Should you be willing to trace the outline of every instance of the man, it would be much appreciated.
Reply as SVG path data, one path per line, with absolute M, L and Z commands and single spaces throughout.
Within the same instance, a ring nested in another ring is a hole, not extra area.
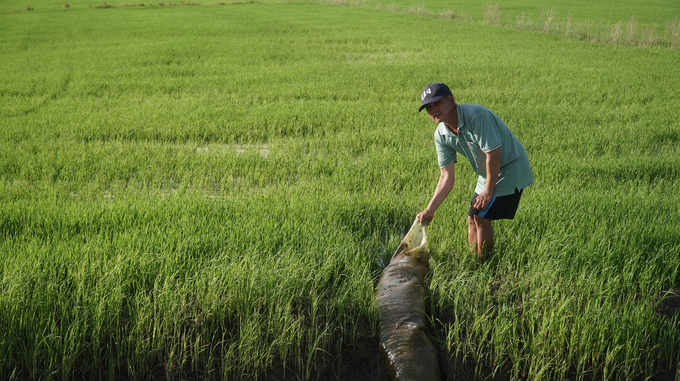
M 457 152 L 467 157 L 475 172 L 479 175 L 468 213 L 468 239 L 471 251 L 482 259 L 494 248 L 492 220 L 514 218 L 523 189 L 533 183 L 533 179 L 527 154 L 524 148 L 500 118 L 488 109 L 479 105 L 457 104 L 448 86 L 442 83 L 434 83 L 427 86 L 421 96 L 422 104 L 419 111 L 425 108 L 432 119 L 439 123 L 434 135 L 440 170 L 440 178 L 432 198 L 427 207 L 416 216 L 419 223 L 429 223 L 433 218 L 435 212 L 450 192 L 454 184 L 454 165 L 457 161 Z

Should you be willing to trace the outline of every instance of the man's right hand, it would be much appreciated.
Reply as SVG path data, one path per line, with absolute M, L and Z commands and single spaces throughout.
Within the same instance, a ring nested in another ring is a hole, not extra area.
M 424 225 L 428 224 L 432 221 L 434 216 L 434 212 L 431 212 L 427 207 L 425 210 L 419 213 L 416 217 L 416 219 L 420 225 Z

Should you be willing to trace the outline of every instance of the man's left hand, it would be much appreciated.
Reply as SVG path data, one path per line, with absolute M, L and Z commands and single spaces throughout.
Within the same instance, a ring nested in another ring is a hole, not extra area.
M 484 191 L 477 196 L 473 205 L 474 209 L 479 210 L 484 210 L 490 203 L 492 199 L 492 195 L 487 192 L 488 191 Z

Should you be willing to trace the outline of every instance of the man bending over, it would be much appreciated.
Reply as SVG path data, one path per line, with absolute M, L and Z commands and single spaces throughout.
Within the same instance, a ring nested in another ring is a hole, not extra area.
M 436 211 L 452 189 L 454 182 L 454 166 L 457 161 L 457 152 L 467 157 L 475 172 L 479 175 L 468 213 L 468 239 L 471 249 L 481 260 L 494 249 L 492 220 L 514 218 L 524 188 L 533 183 L 533 178 L 527 153 L 522 145 L 498 116 L 483 106 L 468 104 L 457 104 L 448 86 L 442 83 L 434 83 L 427 86 L 422 93 L 420 111 L 425 108 L 429 116 L 438 123 L 434 136 L 440 170 L 440 177 L 432 199 L 424 210 L 417 215 L 418 222 L 422 224 L 431 222 Z

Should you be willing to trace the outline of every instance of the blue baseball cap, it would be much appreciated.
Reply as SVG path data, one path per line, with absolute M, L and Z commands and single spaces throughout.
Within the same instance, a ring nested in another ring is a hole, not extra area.
M 446 96 L 453 96 L 452 92 L 446 84 L 438 82 L 439 83 L 433 83 L 427 86 L 422 93 L 421 98 L 422 104 L 419 109 L 419 112 L 426 107 L 426 105 L 437 102 Z

